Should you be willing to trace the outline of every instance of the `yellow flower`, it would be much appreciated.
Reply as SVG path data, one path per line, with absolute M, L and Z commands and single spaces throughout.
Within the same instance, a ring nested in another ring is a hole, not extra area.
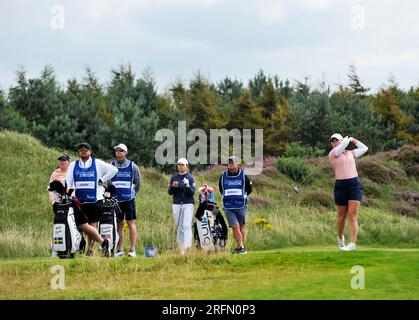
M 263 229 L 270 230 L 272 229 L 272 224 L 269 223 L 268 219 L 264 218 L 257 218 L 254 220 L 254 224 L 259 226 Z
M 258 224 L 263 225 L 269 222 L 268 221 L 266 218 L 257 218 L 254 220 L 254 224 Z

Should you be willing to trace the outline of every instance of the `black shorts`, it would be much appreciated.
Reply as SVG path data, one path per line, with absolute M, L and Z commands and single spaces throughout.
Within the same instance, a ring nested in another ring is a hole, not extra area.
M 339 206 L 347 206 L 349 200 L 353 200 L 360 201 L 362 200 L 363 192 L 363 187 L 358 176 L 354 178 L 348 179 L 335 180 L 334 194 L 335 204 Z
M 97 202 L 93 203 L 82 203 L 81 206 L 81 210 L 87 218 L 88 219 L 88 223 L 94 223 L 99 221 L 101 216 L 102 202 L 103 204 L 102 200 L 98 200 Z
M 118 204 L 121 210 L 121 212 L 117 212 L 117 218 L 118 222 L 120 222 L 124 220 L 135 220 L 136 218 L 136 214 L 135 199 L 131 199 L 133 200 L 127 201 L 118 202 Z

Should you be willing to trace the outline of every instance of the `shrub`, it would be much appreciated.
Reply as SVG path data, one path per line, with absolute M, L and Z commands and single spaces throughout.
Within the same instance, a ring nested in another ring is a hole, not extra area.
M 379 207 L 379 204 L 377 200 L 369 197 L 367 196 L 363 196 L 362 203 L 363 206 L 370 207 Z
M 405 189 L 398 189 L 393 192 L 393 195 L 398 198 L 401 198 L 408 202 L 409 204 L 418 206 L 419 204 L 419 192 L 417 192 Z
M 410 176 L 417 178 L 419 178 L 419 164 L 413 164 L 415 165 L 408 166 L 405 170 L 407 175 Z
M 276 189 L 280 186 L 276 181 L 269 177 L 264 175 L 258 175 L 251 177 L 251 182 L 252 180 L 253 187 L 260 189 L 261 188 Z
M 419 217 L 417 210 L 415 207 L 410 205 L 406 203 L 395 203 L 397 204 L 393 204 L 392 209 L 395 212 L 401 215 L 414 218 Z
M 263 175 L 272 176 L 273 176 L 279 173 L 275 165 L 276 158 L 274 157 L 268 157 L 263 160 L 263 168 L 262 173 Z
M 375 198 L 382 196 L 383 193 L 382 188 L 380 188 L 379 184 L 376 183 L 367 178 L 363 178 L 361 181 L 362 185 L 363 185 L 365 194 L 368 196 L 373 197 L 377 197 Z
M 400 162 L 404 165 L 406 166 L 410 165 L 417 164 L 419 163 L 419 146 L 405 145 L 395 151 L 394 154 L 394 159 L 395 159 Z
M 261 207 L 265 207 L 269 205 L 269 202 L 266 200 L 262 198 L 258 197 L 254 195 L 253 194 L 250 198 L 249 196 L 249 201 L 251 205 L 259 206 Z
M 401 169 L 397 168 L 391 168 L 378 161 L 371 160 L 367 159 L 364 159 L 359 161 L 357 165 L 361 178 L 364 176 L 377 183 L 388 183 L 400 180 L 401 176 L 406 176 L 405 172 Z
M 309 191 L 304 193 L 301 200 L 301 204 L 308 206 L 329 208 L 333 208 L 334 204 L 333 198 L 332 197 L 330 193 L 324 191 L 318 190 L 314 190 L 316 191 Z
M 305 162 L 300 159 L 296 158 L 288 158 L 279 158 L 277 161 L 277 166 L 279 171 L 287 176 L 297 182 L 302 182 L 305 177 L 307 177 L 311 170 L 309 166 Z M 306 183 L 310 183 L 313 179 L 311 177 L 306 180 Z
M 292 142 L 292 143 L 287 144 L 285 148 L 284 157 L 291 157 L 304 158 L 315 157 L 319 157 L 324 155 L 324 150 L 314 147 L 303 145 L 300 144 L 296 142 Z

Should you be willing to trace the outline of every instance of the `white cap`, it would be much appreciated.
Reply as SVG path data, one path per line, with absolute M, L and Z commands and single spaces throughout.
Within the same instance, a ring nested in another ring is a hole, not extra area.
M 177 163 L 177 164 L 181 164 L 188 165 L 188 162 L 186 158 L 180 158 Z
M 230 156 L 228 160 L 229 160 L 229 163 L 237 164 L 241 163 L 240 162 L 238 157 L 233 155 L 234 156 Z
M 342 135 L 338 133 L 334 133 L 330 138 L 329 141 L 330 141 L 335 138 L 339 140 L 343 140 L 343 139 Z
M 125 151 L 126 153 L 128 150 L 126 145 L 121 143 L 122 144 L 120 144 L 116 146 L 114 146 L 114 149 L 121 149 Z

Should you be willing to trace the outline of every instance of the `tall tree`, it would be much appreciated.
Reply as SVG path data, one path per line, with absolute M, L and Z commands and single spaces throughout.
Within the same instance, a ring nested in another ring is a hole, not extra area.
M 368 145 L 370 152 L 376 152 L 384 150 L 386 141 L 391 132 L 381 124 L 381 116 L 369 108 L 369 100 L 362 96 L 356 94 L 349 88 L 340 87 L 339 90 L 333 93 L 330 99 L 334 112 L 335 116 L 330 119 L 332 127 L 337 128 L 334 130 L 357 138 L 364 142 Z
M 61 90 L 55 77 L 54 69 L 48 65 L 43 69 L 39 78 L 30 79 L 26 79 L 26 70 L 19 70 L 17 73 L 17 85 L 12 87 L 10 90 L 9 96 L 10 106 L 26 118 L 30 123 L 45 124 L 57 114 L 62 113 L 63 109 L 61 98 Z
M 259 70 L 259 72 L 253 77 L 254 78 L 249 80 L 248 87 L 251 92 L 253 97 L 256 98 L 261 94 L 263 87 L 266 83 L 268 81 L 268 77 L 264 74 L 263 70 Z
M 362 87 L 361 81 L 356 71 L 356 68 L 354 64 L 349 65 L 349 71 L 348 75 L 349 81 L 349 86 L 352 94 L 357 95 L 361 97 L 365 97 L 370 89 L 363 86 Z
M 303 88 L 304 89 L 303 93 L 297 92 L 295 96 L 290 101 L 290 124 L 292 132 L 292 140 L 312 147 L 325 148 L 325 141 L 327 142 L 331 132 L 334 132 L 340 129 L 335 127 L 333 119 L 337 117 L 336 113 L 333 109 L 328 95 L 317 91 L 309 92 L 305 92 L 305 84 Z
M 410 117 L 412 121 L 406 128 L 407 132 L 412 135 L 414 144 L 417 145 L 419 144 L 419 86 L 415 87 L 411 87 L 408 92 L 403 98 L 402 105 L 401 107 L 405 114 Z
M 181 83 L 176 84 L 171 90 L 174 96 L 174 101 L 180 109 L 185 109 L 187 116 L 190 120 L 190 127 L 202 129 L 207 132 L 212 128 L 221 128 L 227 123 L 227 116 L 222 111 L 220 107 L 221 105 L 220 99 L 216 91 L 210 84 L 208 80 L 202 76 L 199 72 L 189 83 L 189 88 L 185 89 Z
M 414 121 L 413 117 L 405 115 L 401 108 L 401 99 L 404 94 L 399 88 L 397 83 L 394 79 L 390 79 L 387 87 L 382 87 L 374 98 L 370 106 L 372 109 L 381 115 L 381 120 L 384 127 L 392 129 L 392 138 L 402 142 L 403 141 L 409 143 L 413 142 L 413 136 L 407 130 L 408 126 Z

